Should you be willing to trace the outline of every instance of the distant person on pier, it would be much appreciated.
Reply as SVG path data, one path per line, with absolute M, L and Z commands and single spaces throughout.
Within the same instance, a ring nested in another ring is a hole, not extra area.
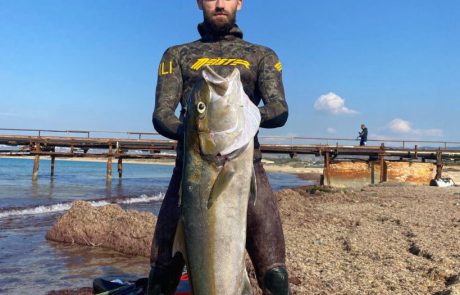
M 364 125 L 366 124 L 361 124 L 361 131 L 359 133 L 358 138 L 360 138 L 360 146 L 366 146 L 367 144 L 368 128 Z

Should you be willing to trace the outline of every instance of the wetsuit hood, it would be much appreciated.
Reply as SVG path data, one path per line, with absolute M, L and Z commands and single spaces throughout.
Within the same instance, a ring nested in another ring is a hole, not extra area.
M 203 41 L 210 41 L 224 39 L 240 38 L 241 40 L 243 37 L 243 33 L 240 29 L 236 24 L 225 34 L 218 34 L 214 32 L 213 31 L 208 25 L 203 22 L 198 25 L 198 32 L 199 32 L 201 36 Z

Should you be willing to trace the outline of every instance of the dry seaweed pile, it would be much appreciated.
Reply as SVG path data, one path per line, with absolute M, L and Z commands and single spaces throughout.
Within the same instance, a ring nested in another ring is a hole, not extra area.
M 47 239 L 59 242 L 72 243 L 76 243 L 82 245 L 103 247 L 115 250 L 125 254 L 146 256 L 150 255 L 151 244 L 156 218 L 152 213 L 148 212 L 126 211 L 116 204 L 112 204 L 101 207 L 93 207 L 90 203 L 83 201 L 75 201 L 72 205 L 71 209 L 58 219 L 58 220 L 46 234 Z

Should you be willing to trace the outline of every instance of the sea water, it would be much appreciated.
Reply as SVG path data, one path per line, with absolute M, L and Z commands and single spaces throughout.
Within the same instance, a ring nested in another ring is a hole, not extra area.
M 0 158 L 0 294 L 45 294 L 49 291 L 54 290 L 91 286 L 93 278 L 104 276 L 112 276 L 126 279 L 147 276 L 149 269 L 149 258 L 128 256 L 106 249 L 58 243 L 46 240 L 45 235 L 59 216 L 69 209 L 73 200 L 85 200 L 91 202 L 95 207 L 111 203 L 117 203 L 125 209 L 151 212 L 157 215 L 172 173 L 173 166 L 146 164 L 123 164 L 123 177 L 118 179 L 117 166 L 113 165 L 113 178 L 111 182 L 106 181 L 106 163 L 56 160 L 54 177 L 50 176 L 50 160 L 40 160 L 39 178 L 33 182 L 32 177 L 33 159 Z M 270 183 L 275 190 L 309 183 L 290 174 L 268 173 Z

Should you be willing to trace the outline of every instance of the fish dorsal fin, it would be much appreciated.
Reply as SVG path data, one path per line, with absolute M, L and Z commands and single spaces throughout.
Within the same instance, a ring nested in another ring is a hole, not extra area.
M 210 209 L 217 199 L 227 187 L 233 177 L 235 173 L 235 171 L 232 163 L 227 161 L 228 162 L 225 162 L 218 175 L 214 183 L 209 196 L 207 208 Z
M 256 177 L 254 167 L 252 167 L 252 174 L 251 178 L 250 189 L 249 202 L 253 204 L 255 206 L 257 198 L 257 188 Z

